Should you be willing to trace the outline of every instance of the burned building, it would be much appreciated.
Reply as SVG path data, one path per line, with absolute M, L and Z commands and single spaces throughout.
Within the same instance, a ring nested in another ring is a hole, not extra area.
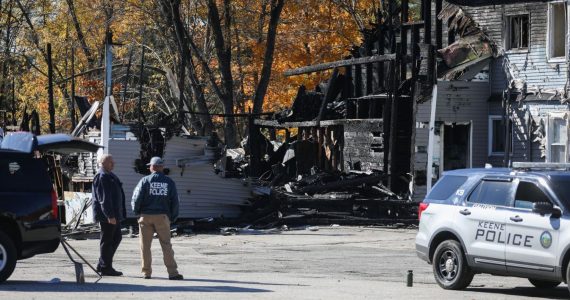
M 566 1 L 468 1 L 450 0 L 436 16 L 444 22 L 444 30 L 454 36 L 439 53 L 444 64 L 438 73 L 437 91 L 431 99 L 419 105 L 417 115 L 414 158 L 415 170 L 414 199 L 420 200 L 443 171 L 467 167 L 483 167 L 487 164 L 497 167 L 508 166 L 514 161 L 549 162 L 569 162 L 568 143 L 568 42 L 567 38 L 568 26 Z
M 332 76 L 313 91 L 308 92 L 301 86 L 291 108 L 271 119 L 259 118 L 251 121 L 248 147 L 252 158 L 252 176 L 259 176 L 270 168 L 257 165 L 267 153 L 263 148 L 264 137 L 259 131 L 268 130 L 270 137 L 273 130 L 286 130 L 286 142 L 290 143 L 289 149 L 298 158 L 295 162 L 295 171 L 287 173 L 288 179 L 296 182 L 285 184 L 287 194 L 282 198 L 310 200 L 329 198 L 338 198 L 377 202 L 369 205 L 364 209 L 379 208 L 381 201 L 395 205 L 383 212 L 390 214 L 411 202 L 411 183 L 413 179 L 413 154 L 417 104 L 422 99 L 429 98 L 435 78 L 435 50 L 442 47 L 442 21 L 431 22 L 434 12 L 442 10 L 442 2 L 421 1 L 421 21 L 410 18 L 408 1 L 389 1 L 378 14 L 378 23 L 363 32 L 363 43 L 353 49 L 351 56 L 344 60 L 303 67 L 287 71 L 284 75 L 289 76 L 332 70 Z M 319 188 L 307 195 L 304 188 L 293 189 L 306 179 L 310 182 L 317 175 L 323 173 Z M 355 174 L 369 173 L 370 183 Z M 279 177 L 284 171 L 273 168 L 273 175 Z M 336 183 L 332 182 L 327 174 L 336 174 Z M 279 162 L 287 168 L 288 156 Z M 280 188 L 273 179 L 271 183 L 279 193 Z M 343 182 L 347 184 L 344 190 L 331 188 L 341 186 Z M 363 208 L 356 202 L 352 202 L 353 207 Z M 329 202 L 330 207 L 337 204 Z

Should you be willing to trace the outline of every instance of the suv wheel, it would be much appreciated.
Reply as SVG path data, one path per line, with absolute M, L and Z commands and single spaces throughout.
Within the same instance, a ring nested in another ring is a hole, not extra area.
M 10 237 L 4 233 L 5 232 L 0 231 L 0 283 L 6 281 L 14 271 L 17 259 L 16 254 L 16 249 L 14 244 Z
M 531 284 L 538 288 L 544 289 L 553 288 L 557 287 L 562 282 L 552 281 L 548 281 L 533 279 L 528 279 Z
M 439 244 L 435 251 L 432 262 L 434 274 L 437 283 L 444 289 L 457 290 L 466 288 L 471 282 L 474 276 L 474 274 L 469 267 L 466 262 L 465 256 L 460 243 L 454 240 L 446 240 Z

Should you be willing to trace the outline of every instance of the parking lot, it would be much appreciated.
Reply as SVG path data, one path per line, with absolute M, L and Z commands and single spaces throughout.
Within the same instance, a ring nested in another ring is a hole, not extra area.
M 414 246 L 415 229 L 397 229 L 366 227 L 320 227 L 310 230 L 293 230 L 275 234 L 223 236 L 217 233 L 193 235 L 173 238 L 173 242 L 180 271 L 185 277 L 185 281 L 168 281 L 157 239 L 153 244 L 153 279 L 147 280 L 140 277 L 138 239 L 125 236 L 116 256 L 115 267 L 126 274 L 122 277 L 105 277 L 95 284 L 97 276 L 85 266 L 86 284 L 76 284 L 74 268 L 61 247 L 55 253 L 39 256 L 19 262 L 13 275 L 5 284 L 0 285 L 0 299 L 82 299 L 109 298 L 218 299 L 431 299 L 438 297 L 449 299 L 528 299 L 535 298 L 568 299 L 568 291 L 565 284 L 548 291 L 535 289 L 526 279 L 477 275 L 469 288 L 464 291 L 445 291 L 435 284 L 431 271 L 431 267 L 416 257 Z M 84 240 L 71 240 L 70 244 L 94 264 L 98 256 L 98 239 Z M 414 270 L 414 287 L 406 287 L 406 275 L 408 270 Z

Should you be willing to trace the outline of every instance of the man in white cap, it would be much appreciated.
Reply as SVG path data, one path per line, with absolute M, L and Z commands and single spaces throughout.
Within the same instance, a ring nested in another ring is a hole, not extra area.
M 152 272 L 151 264 L 152 260 L 151 249 L 151 245 L 154 233 L 157 234 L 162 250 L 164 263 L 167 269 L 168 275 L 170 280 L 182 280 L 183 276 L 178 271 L 171 242 L 170 227 L 171 222 L 175 222 L 178 216 L 179 210 L 179 201 L 175 184 L 173 180 L 163 174 L 164 166 L 164 161 L 159 157 L 153 157 L 148 165 L 150 166 L 151 174 L 141 179 L 133 192 L 132 203 L 133 212 L 138 216 L 140 242 L 141 244 L 142 268 L 143 277 L 150 280 Z

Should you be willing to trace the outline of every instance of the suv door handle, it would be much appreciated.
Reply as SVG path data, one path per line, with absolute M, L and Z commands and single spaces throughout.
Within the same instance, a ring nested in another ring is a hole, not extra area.
M 519 216 L 517 215 L 518 216 L 510 217 L 510 221 L 511 220 L 515 222 L 520 222 L 524 220 Z
M 469 215 L 472 213 L 467 209 L 463 209 L 465 210 L 460 210 L 459 213 L 461 213 L 463 215 Z

